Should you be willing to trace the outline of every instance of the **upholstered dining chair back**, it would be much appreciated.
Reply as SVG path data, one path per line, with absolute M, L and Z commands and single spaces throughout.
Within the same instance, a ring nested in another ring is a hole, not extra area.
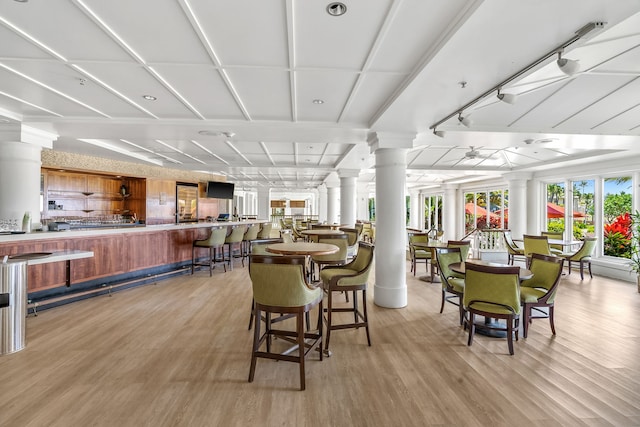
M 548 242 L 548 236 L 525 235 L 523 236 L 524 246 L 524 252 L 527 259 L 530 259 L 532 254 L 535 253 L 546 255 L 551 255 L 551 253 Z
M 299 307 L 306 306 L 315 302 L 322 297 L 322 290 L 311 286 L 306 282 L 305 265 L 305 256 L 254 255 L 250 255 L 250 275 L 255 303 L 277 307 Z
M 470 241 L 459 241 L 449 240 L 447 243 L 447 247 L 452 248 L 460 248 L 462 260 L 466 260 L 468 257 L 468 255 L 470 247 Z
M 541 234 L 543 236 L 547 236 L 548 239 L 563 240 L 563 232 L 547 231 L 542 231 Z M 561 254 L 563 250 L 563 246 L 559 244 L 551 244 L 549 245 L 550 249 L 551 254 Z
M 417 267 L 417 263 L 421 262 L 425 262 L 425 269 L 427 263 L 432 257 L 432 250 L 425 248 L 417 247 L 413 244 L 418 243 L 428 243 L 429 238 L 427 233 L 419 232 L 408 232 L 409 249 L 411 262 L 411 270 L 414 276 L 416 275 Z
M 509 350 L 509 354 L 513 355 L 513 334 L 518 339 L 518 328 L 519 316 L 521 311 L 520 302 L 519 271 L 520 267 L 514 266 L 504 267 L 490 266 L 471 263 L 465 263 L 466 272 L 463 305 L 469 316 L 467 323 L 469 330 L 468 346 L 472 344 L 474 332 L 477 327 L 488 329 L 495 329 L 506 330 Z M 506 327 L 484 325 L 476 325 L 474 321 L 475 315 L 493 318 L 501 318 L 506 320 Z
M 212 227 L 210 235 L 207 239 L 200 240 L 196 240 L 194 243 L 195 246 L 202 247 L 217 247 L 225 243 L 225 240 L 227 231 L 226 227 L 219 228 L 217 227 Z
M 273 255 L 278 256 L 278 254 L 270 253 L 266 249 L 269 245 L 277 243 L 283 243 L 283 238 L 268 238 L 266 239 L 256 239 L 250 242 L 250 255 Z
M 339 248 L 338 252 L 332 254 L 322 255 L 316 255 L 312 256 L 312 260 L 317 263 L 335 263 L 337 264 L 346 262 L 347 258 L 348 242 L 348 236 L 345 234 L 338 234 L 340 235 L 320 236 L 317 243 L 323 243 L 335 245 Z
M 271 231 L 273 228 L 273 224 L 269 222 L 267 222 L 263 224 L 258 233 L 258 239 L 270 239 L 271 237 Z
M 597 243 L 597 238 L 593 237 L 586 237 L 578 251 L 574 253 L 564 254 L 561 255 L 568 261 L 568 266 L 569 274 L 571 274 L 571 268 L 573 262 L 579 262 L 580 266 L 580 271 L 581 279 L 584 279 L 584 264 L 587 264 L 588 266 L 590 277 L 593 277 L 591 270 L 591 259 L 596 247 Z
M 280 235 L 284 243 L 293 243 L 294 239 L 293 241 L 292 233 L 290 229 L 285 229 L 287 230 L 282 230 L 280 231 Z
M 442 287 L 442 297 L 440 313 L 443 312 L 445 301 L 459 306 L 460 324 L 463 325 L 464 316 L 464 312 L 461 299 L 464 292 L 465 283 L 464 278 L 456 277 L 450 267 L 451 264 L 462 262 L 461 251 L 460 247 L 452 248 L 436 248 L 435 250 Z M 447 296 L 447 293 L 454 294 L 451 296 Z
M 524 248 L 520 247 L 514 242 L 510 231 L 504 231 L 503 235 L 508 254 L 509 263 L 513 265 L 516 256 L 523 257 L 524 255 Z
M 245 231 L 245 227 L 243 226 L 233 226 L 231 233 L 226 237 L 225 242 L 226 243 L 237 243 L 242 241 L 244 236 Z

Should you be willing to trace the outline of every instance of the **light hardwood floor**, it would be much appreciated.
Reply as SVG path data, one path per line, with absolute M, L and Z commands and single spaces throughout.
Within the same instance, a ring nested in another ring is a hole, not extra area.
M 527 338 L 515 343 L 515 356 L 508 356 L 506 340 L 477 336 L 472 347 L 466 345 L 467 334 L 458 325 L 457 308 L 447 303 L 444 314 L 439 314 L 440 285 L 421 282 L 407 272 L 408 306 L 402 309 L 385 309 L 373 305 L 373 285 L 369 289 L 372 347 L 367 347 L 364 330 L 336 331 L 331 338 L 332 357 L 319 361 L 315 354 L 307 362 L 307 391 L 299 391 L 297 364 L 259 359 L 254 383 L 247 383 L 252 335 L 247 329 L 251 291 L 246 269 L 238 266 L 230 273 L 217 268 L 210 279 L 207 270 L 165 281 L 44 311 L 27 319 L 27 347 L 21 352 L 0 357 L 0 426 L 382 426 L 625 426 L 640 425 L 640 297 L 634 284 L 601 278 L 580 280 L 577 273 L 563 277 L 557 300 L 556 338 L 551 335 L 547 319 L 534 321 Z

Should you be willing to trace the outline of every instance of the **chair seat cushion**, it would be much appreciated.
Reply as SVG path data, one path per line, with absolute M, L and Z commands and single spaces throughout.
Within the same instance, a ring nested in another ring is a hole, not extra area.
M 465 284 L 464 279 L 459 278 L 455 277 L 449 277 L 447 281 L 453 290 L 460 293 L 463 293 L 464 291 Z
M 555 248 L 550 248 L 550 250 L 551 254 L 556 255 L 561 255 L 563 254 L 562 250 Z
M 431 259 L 431 252 L 429 251 L 420 250 L 416 249 L 414 252 L 414 255 L 416 259 Z
M 548 290 L 522 286 L 520 289 L 520 296 L 521 302 L 526 303 L 534 303 L 538 301 L 542 296 L 546 295 L 547 291 Z
M 498 305 L 487 303 L 479 302 L 475 302 L 468 308 L 474 309 L 480 311 L 498 314 L 512 314 L 512 311 L 504 307 Z M 520 313 L 520 306 L 514 307 L 515 311 L 515 315 Z
M 328 284 L 334 276 L 350 276 L 342 278 L 338 282 L 338 286 L 349 286 L 362 284 L 367 281 L 358 276 L 358 271 L 352 269 L 346 268 L 335 268 L 329 267 L 321 270 L 320 277 L 323 283 Z

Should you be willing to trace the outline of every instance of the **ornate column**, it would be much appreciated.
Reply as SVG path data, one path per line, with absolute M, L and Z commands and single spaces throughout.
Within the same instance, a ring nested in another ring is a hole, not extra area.
M 356 184 L 357 178 L 360 172 L 359 170 L 345 170 L 343 169 L 338 171 L 340 179 L 340 223 L 352 226 L 355 224 L 356 216 Z
M 406 221 L 405 196 L 406 174 L 406 157 L 408 149 L 412 147 L 415 134 L 376 132 L 369 135 L 368 142 L 376 160 L 376 237 L 375 268 L 374 303 L 380 306 L 390 308 L 400 308 L 407 305 L 406 267 Z
M 52 149 L 52 142 L 59 136 L 14 122 L 0 125 L 0 219 L 16 219 L 21 227 L 23 214 L 30 211 L 32 226 L 40 223 L 41 158 L 42 147 Z

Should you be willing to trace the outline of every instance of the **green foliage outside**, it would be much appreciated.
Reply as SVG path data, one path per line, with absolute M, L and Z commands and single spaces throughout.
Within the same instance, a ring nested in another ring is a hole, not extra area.
M 573 238 L 578 240 L 583 238 L 585 236 L 593 236 L 595 233 L 595 226 L 589 223 L 583 222 L 574 221 L 573 226 Z M 547 231 L 554 232 L 564 232 L 565 226 L 564 219 L 555 219 L 550 221 L 547 226 Z

